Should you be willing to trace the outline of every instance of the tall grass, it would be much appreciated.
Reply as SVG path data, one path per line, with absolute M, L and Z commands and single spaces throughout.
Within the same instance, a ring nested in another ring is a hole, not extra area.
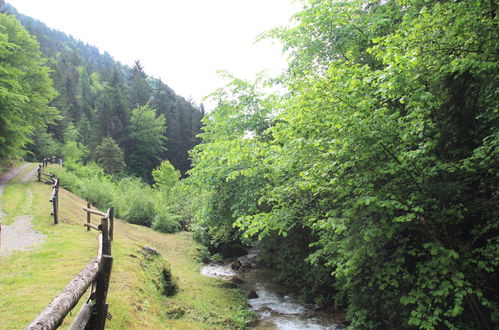
M 116 216 L 130 223 L 147 226 L 164 233 L 171 233 L 188 229 L 193 213 L 193 209 L 190 194 L 186 187 L 179 183 L 170 187 L 158 186 L 152 187 L 145 183 L 140 178 L 132 177 L 118 178 L 108 175 L 95 163 L 84 165 L 73 164 L 69 167 L 64 168 L 53 165 L 50 170 L 59 178 L 62 186 L 85 199 L 96 207 L 103 209 L 114 207 Z

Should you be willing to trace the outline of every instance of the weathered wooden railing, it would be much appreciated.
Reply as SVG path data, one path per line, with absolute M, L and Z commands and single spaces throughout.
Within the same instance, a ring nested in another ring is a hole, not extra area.
M 60 180 L 52 173 L 46 173 L 42 172 L 43 164 L 38 165 L 38 181 L 47 183 L 51 183 L 53 188 L 49 202 L 53 203 L 52 204 L 52 210 L 51 214 L 54 218 L 54 224 L 58 224 L 58 216 L 59 194 Z M 45 163 L 45 158 L 44 161 Z
M 92 209 L 90 203 L 87 203 L 87 207 L 83 207 L 83 209 L 87 214 L 87 222 L 83 224 L 85 225 L 83 226 L 87 227 L 87 231 L 89 231 L 91 227 L 92 229 L 99 230 L 99 227 L 92 224 L 91 223 L 91 214 L 97 215 L 109 219 L 109 236 L 111 241 L 113 240 L 114 224 L 114 209 L 113 207 L 109 208 L 107 213 L 105 213 L 95 209 Z
M 60 326 L 67 315 L 75 306 L 90 286 L 91 288 L 87 301 L 82 307 L 70 327 L 69 330 L 84 329 L 95 329 L 99 330 L 104 329 L 106 320 L 109 316 L 106 301 L 113 260 L 111 253 L 111 237 L 112 225 L 110 225 L 110 215 L 112 215 L 112 208 L 105 214 L 97 210 L 91 209 L 87 203 L 87 208 L 83 208 L 87 213 L 87 223 L 83 224 L 89 229 L 91 228 L 99 231 L 98 242 L 99 240 L 99 246 L 97 258 L 88 264 L 47 307 L 45 307 L 39 315 L 26 329 L 32 330 L 36 329 L 45 330 L 55 329 Z M 102 216 L 100 225 L 96 226 L 89 223 L 89 215 L 90 213 Z

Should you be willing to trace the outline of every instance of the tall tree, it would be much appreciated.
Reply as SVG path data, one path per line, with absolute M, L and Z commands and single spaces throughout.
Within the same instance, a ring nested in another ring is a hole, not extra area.
M 133 173 L 151 181 L 151 172 L 160 162 L 160 155 L 164 148 L 164 135 L 166 127 L 166 122 L 163 115 L 156 116 L 155 110 L 151 109 L 147 106 L 143 106 L 133 109 L 128 130 L 128 139 L 126 145 L 126 160 L 129 170 Z
M 57 110 L 47 105 L 50 100 L 54 98 L 56 94 L 48 74 L 49 70 L 45 65 L 45 61 L 41 56 L 38 44 L 19 23 L 13 16 L 0 14 L 0 56 L 2 60 L 0 68 L 1 72 L 0 79 L 0 160 L 21 156 L 26 145 L 30 140 L 30 136 L 37 127 L 42 127 L 57 118 Z
M 124 156 L 123 152 L 119 146 L 113 138 L 109 137 L 105 137 L 100 144 L 96 147 L 95 152 L 95 160 L 101 165 L 105 172 L 110 174 L 117 173 L 121 172 L 125 167 Z
M 152 90 L 148 82 L 147 81 L 147 77 L 139 60 L 136 60 L 131 70 L 129 81 L 130 91 L 130 105 L 134 108 L 146 105 L 149 101 L 151 96 Z
M 118 70 L 114 70 L 112 79 L 108 84 L 104 85 L 97 98 L 96 106 L 97 116 L 96 114 L 95 126 L 99 128 L 99 137 L 112 137 L 118 144 L 123 145 L 126 139 L 126 127 L 129 122 L 129 112 L 128 105 L 126 101 L 126 94 L 124 82 Z

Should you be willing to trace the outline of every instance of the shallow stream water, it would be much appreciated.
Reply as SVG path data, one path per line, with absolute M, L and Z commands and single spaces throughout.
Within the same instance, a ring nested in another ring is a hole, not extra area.
M 215 277 L 223 280 L 230 281 L 238 280 L 241 289 L 247 292 L 256 292 L 256 297 L 247 300 L 251 310 L 255 312 L 259 318 L 259 323 L 249 328 L 256 329 L 285 329 L 289 330 L 294 329 L 345 329 L 342 324 L 343 316 L 341 313 L 337 313 L 331 310 L 319 309 L 315 306 L 302 303 L 295 295 L 274 280 L 275 272 L 268 268 L 260 265 L 256 262 L 258 252 L 255 248 L 249 251 L 248 255 L 238 258 L 238 260 L 243 265 L 244 271 L 232 270 L 230 261 L 220 264 L 213 264 L 205 266 L 201 269 L 201 274 L 206 276 Z

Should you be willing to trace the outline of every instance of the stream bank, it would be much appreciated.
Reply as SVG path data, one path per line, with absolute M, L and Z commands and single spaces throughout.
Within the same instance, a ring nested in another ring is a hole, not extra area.
M 275 271 L 257 262 L 258 249 L 251 249 L 247 255 L 240 257 L 236 260 L 227 260 L 219 264 L 210 264 L 202 267 L 200 274 L 221 279 L 238 287 L 247 294 L 249 309 L 255 312 L 259 320 L 257 324 L 248 327 L 252 329 L 329 329 L 327 330 L 345 329 L 344 322 L 344 315 L 329 308 L 323 308 L 310 304 L 303 303 L 288 289 L 274 280 L 276 275 Z

